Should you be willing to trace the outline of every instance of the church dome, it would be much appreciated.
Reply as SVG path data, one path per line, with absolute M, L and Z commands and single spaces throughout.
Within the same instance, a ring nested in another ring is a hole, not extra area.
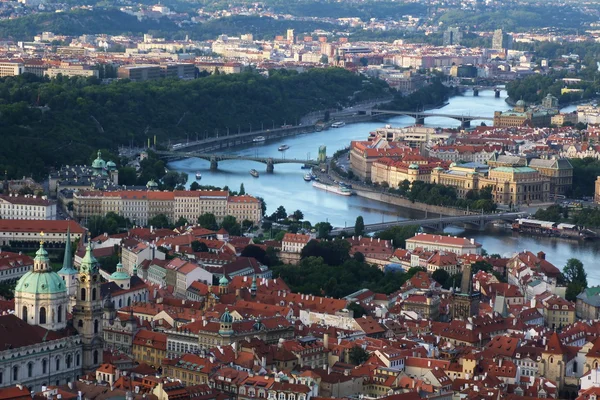
M 149 182 L 148 180 L 146 187 L 150 189 L 154 189 L 158 188 L 159 185 L 152 179 Z
M 15 288 L 15 292 L 19 292 L 37 294 L 49 294 L 66 292 L 66 287 L 63 280 L 61 278 L 57 273 L 50 271 L 41 272 L 30 271 L 20 278 Z
M 106 163 L 101 157 L 101 151 L 98 151 L 97 155 L 98 155 L 96 159 L 94 160 L 92 164 L 92 168 L 97 169 L 103 169 L 106 167 Z
M 220 279 L 219 281 L 219 285 L 222 286 L 227 286 L 229 283 L 228 279 L 223 275 Z
M 62 293 L 66 293 L 66 287 L 64 282 L 60 276 L 56 273 L 47 268 L 49 261 L 48 254 L 41 243 L 34 261 L 35 269 L 28 272 L 19 279 L 15 288 L 15 293 L 45 294 Z
M 231 323 L 233 322 L 233 318 L 229 312 L 227 308 L 224 313 L 221 315 L 220 320 L 222 322 L 227 323 Z
M 106 164 L 107 169 L 111 170 L 115 170 L 117 166 L 116 165 L 113 161 L 108 161 Z
M 123 265 L 119 262 L 116 267 L 116 271 L 111 274 L 110 276 L 110 280 L 129 280 L 130 276 L 123 270 Z
M 419 169 L 419 168 L 418 164 L 413 163 L 409 165 L 409 169 Z
M 518 102 L 517 100 L 516 106 L 520 107 L 524 107 L 526 105 L 524 101 L 523 100 L 519 100 Z

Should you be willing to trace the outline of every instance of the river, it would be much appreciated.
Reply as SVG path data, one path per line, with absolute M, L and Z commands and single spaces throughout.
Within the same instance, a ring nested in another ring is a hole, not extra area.
M 353 226 L 357 216 L 362 215 L 366 223 L 408 219 L 422 217 L 421 213 L 366 199 L 357 196 L 343 197 L 316 189 L 303 180 L 304 170 L 297 164 L 276 164 L 274 174 L 266 174 L 264 164 L 236 160 L 219 162 L 218 171 L 209 171 L 209 161 L 198 159 L 186 159 L 170 163 L 168 168 L 189 174 L 188 186 L 194 181 L 196 172 L 201 172 L 201 185 L 227 186 L 236 191 L 242 182 L 247 193 L 264 198 L 267 205 L 267 213 L 272 213 L 281 204 L 290 213 L 298 209 L 302 211 L 306 219 L 312 222 L 327 221 L 336 226 Z M 509 232 L 491 228 L 483 232 L 449 228 L 450 233 L 476 238 L 490 254 L 496 253 L 507 255 L 519 250 L 528 249 L 535 253 L 542 251 L 547 254 L 547 259 L 561 269 L 569 257 L 578 257 L 587 267 L 589 284 L 600 284 L 600 272 L 593 271 L 590 267 L 600 254 L 600 242 L 585 243 L 513 234 Z M 351 140 L 365 140 L 371 131 L 386 124 L 382 122 L 367 122 L 347 125 L 340 128 L 269 141 L 262 144 L 236 147 L 223 151 L 229 154 L 279 158 L 283 156 L 296 159 L 316 158 L 320 144 L 327 146 L 327 154 L 331 155 L 337 150 L 348 146 Z M 501 92 L 501 98 L 494 98 L 494 91 L 481 91 L 477 98 L 469 90 L 464 95 L 452 97 L 448 104 L 434 111 L 450 114 L 493 116 L 494 111 L 505 111 L 511 107 L 505 102 L 506 92 Z M 458 127 L 460 122 L 449 118 L 431 117 L 425 120 L 426 126 L 439 127 Z M 388 119 L 387 124 L 402 127 L 414 124 L 414 118 L 401 116 Z M 259 170 L 260 178 L 254 178 L 248 173 L 251 168 Z M 278 146 L 286 144 L 291 147 L 285 152 L 278 152 Z M 473 127 L 482 121 L 473 121 Z

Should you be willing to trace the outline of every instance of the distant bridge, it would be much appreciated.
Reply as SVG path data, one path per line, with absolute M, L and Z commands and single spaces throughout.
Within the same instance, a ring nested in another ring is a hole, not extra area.
M 493 117 L 477 116 L 466 115 L 450 114 L 431 112 L 405 111 L 387 110 L 377 109 L 373 109 L 367 112 L 367 114 L 374 115 L 381 115 L 385 114 L 402 115 L 410 116 L 415 118 L 415 123 L 422 125 L 426 117 L 443 117 L 455 119 L 460 121 L 463 128 L 470 127 L 470 122 L 474 120 L 489 120 L 493 121 Z
M 526 213 L 513 212 L 511 213 L 477 214 L 458 216 L 450 216 L 435 218 L 430 218 L 414 220 L 406 220 L 369 224 L 365 225 L 364 229 L 366 233 L 376 232 L 397 226 L 406 226 L 417 225 L 425 229 L 436 231 L 441 231 L 448 226 L 467 227 L 479 229 L 483 229 L 488 224 L 494 222 L 513 222 L 515 219 L 524 217 Z M 353 227 L 348 228 L 335 228 L 331 231 L 331 235 L 339 235 L 345 232 L 351 232 Z
M 224 154 L 210 154 L 198 152 L 161 151 L 155 153 L 162 157 L 178 159 L 181 158 L 198 158 L 210 161 L 210 170 L 218 170 L 218 163 L 222 161 L 235 160 L 252 161 L 266 164 L 266 172 L 274 172 L 274 164 L 289 164 L 293 163 L 298 164 L 302 164 L 312 166 L 319 166 L 320 164 L 319 160 L 301 159 L 288 159 L 284 158 L 262 157 L 243 156 Z

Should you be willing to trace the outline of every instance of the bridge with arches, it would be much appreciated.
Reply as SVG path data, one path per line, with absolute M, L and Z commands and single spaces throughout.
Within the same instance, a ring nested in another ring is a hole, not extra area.
M 233 160 L 248 161 L 252 161 L 266 164 L 266 172 L 274 172 L 274 164 L 301 164 L 316 167 L 327 161 L 320 155 L 320 160 L 285 158 L 245 156 L 225 154 L 214 154 L 198 152 L 157 151 L 156 154 L 167 159 L 194 158 L 198 158 L 206 160 L 210 162 L 210 170 L 217 170 L 219 162 Z
M 497 222 L 509 223 L 519 218 L 525 217 L 526 213 L 518 212 L 508 212 L 506 213 L 476 214 L 453 216 L 441 216 L 437 218 L 427 218 L 415 220 L 409 220 L 395 221 L 371 224 L 365 224 L 364 229 L 365 233 L 370 233 L 380 231 L 397 226 L 406 226 L 417 225 L 421 227 L 425 230 L 440 231 L 449 226 L 473 228 L 483 230 L 487 224 Z M 346 228 L 336 227 L 331 231 L 331 235 L 340 235 L 353 229 L 352 227 Z
M 461 127 L 465 128 L 469 127 L 472 120 L 488 120 L 493 121 L 493 117 L 451 114 L 431 112 L 407 111 L 386 110 L 380 109 L 373 109 L 366 112 L 367 114 L 376 116 L 377 115 L 404 115 L 414 117 L 416 125 L 417 124 L 423 125 L 426 117 L 443 117 L 455 119 L 461 122 Z

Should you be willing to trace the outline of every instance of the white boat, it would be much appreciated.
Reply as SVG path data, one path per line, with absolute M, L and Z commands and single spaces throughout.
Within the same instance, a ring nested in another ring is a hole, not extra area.
M 250 174 L 254 177 L 258 178 L 259 176 L 259 174 L 257 170 L 253 169 L 251 169 L 250 172 Z
M 318 182 L 313 182 L 313 187 L 329 192 L 340 195 L 346 196 L 350 196 L 353 192 L 349 189 L 337 186 L 332 185 L 328 185 Z
M 196 180 L 201 180 L 202 176 L 200 172 L 197 172 L 195 175 Z
M 290 148 L 290 146 L 285 144 L 280 146 L 279 146 L 278 150 L 280 151 L 284 151 Z
M 256 136 L 258 137 L 254 137 L 252 141 L 254 142 L 252 143 L 257 143 L 264 142 L 266 140 L 264 136 Z
M 345 126 L 345 122 L 341 121 L 337 122 L 336 122 L 331 125 L 332 128 L 339 128 Z
M 304 175 L 304 180 L 308 182 L 308 181 L 312 181 L 313 180 L 313 176 L 309 173 L 308 173 Z

